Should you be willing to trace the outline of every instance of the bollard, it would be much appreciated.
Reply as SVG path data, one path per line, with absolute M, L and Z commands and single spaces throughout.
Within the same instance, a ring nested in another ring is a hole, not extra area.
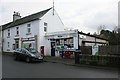
M 76 50 L 75 53 L 75 64 L 79 64 L 80 63 L 79 58 L 80 55 L 78 54 L 81 54 L 81 50 Z

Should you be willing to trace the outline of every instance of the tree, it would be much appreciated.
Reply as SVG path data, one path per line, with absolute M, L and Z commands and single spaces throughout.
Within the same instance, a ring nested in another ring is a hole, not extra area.
M 109 44 L 112 45 L 120 45 L 120 33 L 113 32 L 115 31 L 113 30 L 114 31 L 105 30 L 101 30 L 100 35 L 100 37 L 105 38 L 109 40 Z
M 99 36 L 101 31 L 101 30 L 105 30 L 106 28 L 106 26 L 104 25 L 99 25 L 101 26 L 98 26 L 97 30 Z

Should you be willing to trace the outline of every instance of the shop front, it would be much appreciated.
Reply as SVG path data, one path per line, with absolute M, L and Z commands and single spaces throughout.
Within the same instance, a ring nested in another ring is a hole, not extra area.
M 68 37 L 70 38 L 66 38 L 54 39 L 50 39 L 51 47 L 51 56 L 60 56 L 62 53 L 62 49 L 66 49 L 64 48 L 69 49 L 67 48 L 71 49 L 74 48 L 73 43 L 74 45 L 73 41 L 73 37 Z
M 35 37 L 22 38 L 21 39 L 21 47 L 24 48 L 33 48 L 37 50 L 37 36 L 33 36 Z
M 73 49 L 77 49 L 78 47 L 78 39 L 77 32 L 72 32 L 74 31 L 64 32 L 66 31 L 62 32 L 54 33 L 49 33 L 44 37 L 49 40 L 51 46 L 50 50 L 51 48 L 50 52 L 51 50 L 51 56 L 58 56 L 56 57 L 62 56 L 63 51 L 66 49 L 73 50 Z

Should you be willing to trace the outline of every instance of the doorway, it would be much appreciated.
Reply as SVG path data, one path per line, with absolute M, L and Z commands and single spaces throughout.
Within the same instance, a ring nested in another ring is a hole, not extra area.
M 55 42 L 51 42 L 51 56 L 55 56 Z
M 19 38 L 17 39 L 15 39 L 15 49 L 19 48 Z

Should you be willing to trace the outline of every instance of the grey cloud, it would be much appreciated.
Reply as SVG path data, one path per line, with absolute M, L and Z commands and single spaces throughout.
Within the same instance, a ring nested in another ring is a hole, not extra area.
M 102 25 L 100 24 L 105 24 L 110 29 L 112 29 L 113 26 L 117 25 L 117 4 L 119 0 L 55 0 L 55 8 L 57 12 L 61 18 L 66 27 L 73 28 L 78 28 L 81 32 L 81 30 L 85 32 L 92 32 L 96 31 L 97 26 Z M 35 13 L 47 8 L 52 7 L 52 0 L 25 0 L 27 1 L 21 0 L 21 2 L 17 2 L 14 0 L 11 2 L 8 0 L 4 0 L 4 5 L 0 6 L 0 14 L 2 17 L 3 18 L 1 22 L 0 20 L 0 24 L 2 24 L 8 22 L 12 20 L 12 15 L 14 10 L 20 12 L 22 16 L 27 16 L 27 15 Z

